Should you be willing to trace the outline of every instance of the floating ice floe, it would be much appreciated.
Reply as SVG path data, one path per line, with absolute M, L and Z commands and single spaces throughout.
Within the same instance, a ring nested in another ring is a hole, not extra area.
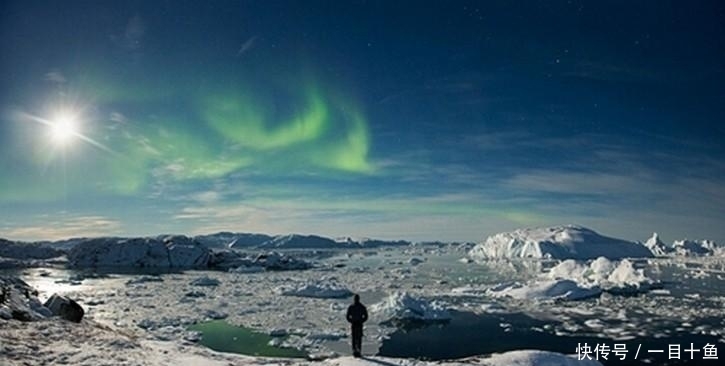
M 488 294 L 495 297 L 509 297 L 517 299 L 554 299 L 579 300 L 599 296 L 602 291 L 599 287 L 589 288 L 583 287 L 572 280 L 547 280 L 543 281 L 538 281 L 528 284 L 522 284 L 517 282 L 502 284 L 489 289 Z
M 284 286 L 277 288 L 277 292 L 283 295 L 288 296 L 308 297 L 315 298 L 343 298 L 351 296 L 352 292 L 347 288 L 339 284 L 332 282 L 324 282 L 318 281 L 299 285 L 294 287 Z
M 127 285 L 140 284 L 151 282 L 163 282 L 163 278 L 159 276 L 153 276 L 144 275 L 131 279 L 129 279 L 126 283 Z
M 485 242 L 478 244 L 468 253 L 472 259 L 481 260 L 495 258 L 540 258 L 563 259 L 592 259 L 602 256 L 610 259 L 652 257 L 650 250 L 642 244 L 603 236 L 588 228 L 572 225 L 541 228 L 530 228 L 501 233 L 488 237 Z
M 391 321 L 421 321 L 426 322 L 447 321 L 452 318 L 447 308 L 442 304 L 436 301 L 428 301 L 424 299 L 414 297 L 405 292 L 396 292 L 386 298 L 381 302 L 371 306 L 371 311 L 384 320 L 383 323 Z
M 221 283 L 218 279 L 207 277 L 209 276 L 203 276 L 205 277 L 200 277 L 190 282 L 190 285 L 197 286 L 201 286 L 212 287 L 217 286 Z
M 487 293 L 492 296 L 499 297 L 503 296 L 521 299 L 554 299 L 579 300 L 598 296 L 604 291 L 612 293 L 631 293 L 648 291 L 653 287 L 654 281 L 644 275 L 643 270 L 634 268 L 632 262 L 626 259 L 619 261 L 610 261 L 602 256 L 589 263 L 572 260 L 565 260 L 555 266 L 549 271 L 530 283 L 504 283 L 489 289 Z

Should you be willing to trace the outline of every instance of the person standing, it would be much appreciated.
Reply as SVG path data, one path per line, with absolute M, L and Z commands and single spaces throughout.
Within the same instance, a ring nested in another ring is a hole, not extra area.
M 368 318 L 367 308 L 360 302 L 360 298 L 358 294 L 354 294 L 354 303 L 348 307 L 346 318 L 349 323 L 351 323 L 352 347 L 354 357 L 361 357 L 361 348 L 363 332 L 363 324 Z

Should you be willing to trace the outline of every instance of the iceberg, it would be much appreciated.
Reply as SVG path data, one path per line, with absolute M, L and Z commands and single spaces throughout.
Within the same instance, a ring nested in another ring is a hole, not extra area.
M 395 292 L 381 302 L 371 306 L 371 311 L 385 320 L 381 323 L 389 322 L 404 321 L 417 321 L 430 322 L 447 321 L 452 318 L 447 308 L 440 303 L 435 301 L 428 301 L 424 299 L 414 297 L 405 292 Z
M 517 299 L 537 299 L 544 300 L 549 299 L 580 300 L 593 297 L 598 297 L 603 291 L 617 294 L 649 291 L 653 287 L 654 281 L 645 276 L 642 269 L 635 269 L 633 263 L 626 259 L 619 261 L 612 261 L 602 256 L 589 263 L 569 259 L 561 262 L 539 278 L 529 283 L 523 284 L 517 282 L 500 284 L 487 290 L 487 294 L 496 297 L 509 297 Z
M 698 240 L 700 241 L 684 239 L 682 240 L 678 240 L 673 243 L 673 250 L 676 255 L 681 256 L 693 257 L 708 256 L 721 256 L 725 255 L 725 247 L 722 247 L 713 241 L 709 240 Z
M 653 234 L 644 244 L 652 253 L 655 256 L 665 256 L 673 252 L 673 248 L 669 247 L 663 242 L 660 239 L 657 233 L 655 231 Z
M 581 260 L 592 259 L 602 256 L 612 259 L 652 257 L 652 252 L 642 244 L 603 236 L 590 229 L 574 225 L 520 229 L 511 232 L 505 232 L 488 237 L 485 242 L 477 244 L 468 254 L 472 259 L 481 260 L 496 258 L 529 258 L 552 259 L 577 259 Z
M 157 268 L 207 268 L 209 263 L 210 252 L 207 247 L 185 236 L 172 236 L 161 239 L 155 238 L 135 238 L 131 239 L 117 238 L 103 238 L 89 239 L 78 244 L 69 251 L 68 258 L 70 267 L 82 268 L 91 267 L 133 267 L 144 268 L 148 267 Z

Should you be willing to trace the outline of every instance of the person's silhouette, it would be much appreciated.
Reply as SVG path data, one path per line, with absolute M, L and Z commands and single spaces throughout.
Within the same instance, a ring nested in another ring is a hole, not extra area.
M 354 303 L 348 307 L 346 318 L 351 324 L 352 342 L 353 355 L 356 357 L 361 357 L 361 347 L 363 332 L 363 324 L 368 318 L 367 308 L 360 302 L 360 297 L 356 294 L 354 297 Z

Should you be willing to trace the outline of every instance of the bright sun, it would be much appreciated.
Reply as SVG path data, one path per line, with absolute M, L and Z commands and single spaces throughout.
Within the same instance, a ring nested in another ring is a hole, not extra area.
M 60 143 L 66 143 L 74 136 L 78 134 L 76 130 L 76 120 L 72 116 L 66 115 L 60 115 L 56 120 L 52 122 L 52 135 L 54 140 Z

